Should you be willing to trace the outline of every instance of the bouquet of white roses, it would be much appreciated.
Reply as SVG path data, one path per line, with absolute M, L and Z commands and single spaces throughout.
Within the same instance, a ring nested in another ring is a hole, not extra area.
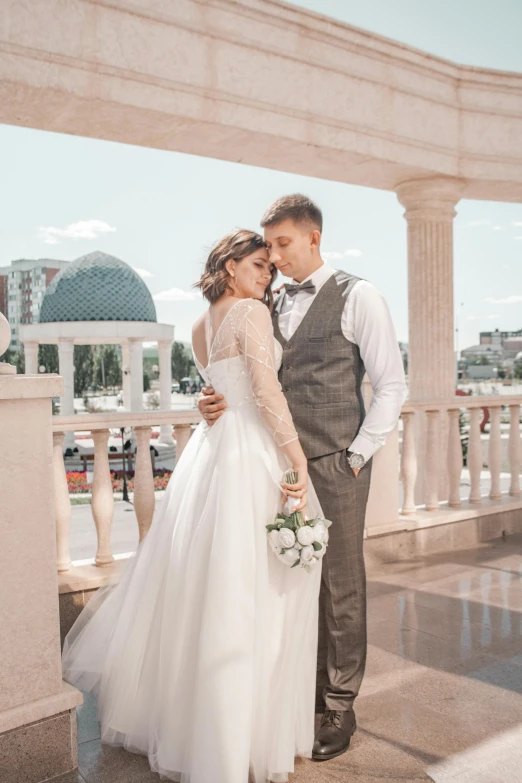
M 266 526 L 270 547 L 280 561 L 291 567 L 301 566 L 309 571 L 325 554 L 329 536 L 328 529 L 332 523 L 328 520 L 318 517 L 306 521 L 301 511 L 291 512 L 291 505 L 297 505 L 299 501 L 291 497 L 285 507 L 290 507 L 288 514 L 278 513 L 273 523 Z M 287 471 L 285 478 L 287 484 L 297 484 L 298 478 L 296 471 Z

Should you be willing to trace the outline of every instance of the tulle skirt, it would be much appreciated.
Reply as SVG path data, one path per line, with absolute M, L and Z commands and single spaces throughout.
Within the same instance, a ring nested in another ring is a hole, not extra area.
M 96 693 L 102 742 L 148 756 L 151 768 L 165 778 L 183 783 L 247 783 L 249 776 L 256 783 L 287 781 L 296 756 L 310 757 L 313 743 L 320 561 L 311 572 L 281 564 L 268 547 L 266 528 L 282 505 L 277 484 L 288 464 L 261 421 L 254 405 L 227 411 L 212 429 L 200 423 L 181 457 L 147 535 L 127 563 L 119 583 L 100 588 L 85 607 L 66 637 L 62 661 L 64 679 L 78 688 Z M 311 487 L 308 517 L 321 512 Z

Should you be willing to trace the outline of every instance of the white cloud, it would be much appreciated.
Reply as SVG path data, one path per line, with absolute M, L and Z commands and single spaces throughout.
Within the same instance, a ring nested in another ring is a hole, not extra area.
M 480 318 L 479 316 L 469 315 L 471 316 L 467 316 L 467 320 L 472 321 L 479 320 Z
M 175 301 L 192 301 L 201 298 L 201 292 L 197 291 L 187 291 L 177 288 L 172 288 L 156 294 L 152 297 L 156 301 L 172 302 Z
M 522 227 L 522 221 L 513 221 L 512 224 L 513 226 L 518 227 Z
M 357 249 L 347 249 L 343 252 L 335 251 L 325 252 L 321 254 L 324 260 L 339 260 L 345 257 L 359 257 L 363 255 L 361 250 Z
M 498 319 L 499 317 L 499 315 L 495 314 L 490 314 L 486 317 L 491 320 L 494 319 Z
M 518 296 L 514 295 L 515 296 L 510 296 L 503 299 L 496 299 L 492 297 L 489 297 L 483 300 L 486 302 L 496 304 L 513 304 L 522 302 L 522 296 Z
M 505 226 L 499 225 L 494 225 L 492 228 L 497 231 L 504 230 L 505 230 Z
M 116 228 L 111 226 L 103 221 L 97 220 L 87 220 L 70 224 L 64 228 L 60 228 L 53 226 L 39 226 L 40 236 L 44 243 L 53 245 L 59 244 L 61 239 L 71 239 L 75 240 L 82 239 L 94 239 L 103 234 L 116 231 Z
M 142 268 L 134 267 L 132 267 L 137 273 L 139 275 L 143 278 L 148 278 L 154 276 L 149 271 Z
M 522 235 L 517 235 L 513 238 L 516 240 L 522 240 Z
M 491 221 L 488 219 L 482 219 L 480 220 L 475 220 L 469 221 L 467 225 L 471 227 L 474 227 L 491 225 Z

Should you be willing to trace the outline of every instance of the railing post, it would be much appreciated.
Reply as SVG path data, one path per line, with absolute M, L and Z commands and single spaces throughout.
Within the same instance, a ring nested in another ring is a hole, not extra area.
M 142 541 L 149 529 L 153 518 L 155 503 L 153 470 L 150 449 L 150 441 L 152 429 L 150 426 L 134 427 L 137 445 L 136 460 L 134 483 L 134 507 L 138 523 L 140 543 Z
M 470 408 L 470 428 L 469 433 L 468 456 L 467 462 L 470 475 L 470 494 L 469 499 L 470 503 L 480 504 L 482 502 L 480 482 L 482 465 L 483 464 L 481 444 L 480 421 L 481 409 L 476 407 Z
M 95 430 L 92 434 L 95 448 L 92 493 L 92 512 L 96 528 L 98 543 L 95 560 L 96 566 L 103 566 L 111 564 L 114 560 L 111 550 L 110 532 L 114 511 L 114 500 L 108 455 L 108 449 L 109 429 Z
M 403 436 L 401 462 L 401 476 L 403 487 L 403 506 L 400 514 L 406 515 L 414 513 L 417 509 L 414 500 L 415 483 L 417 475 L 417 462 L 415 450 L 415 437 L 414 426 L 415 416 L 414 412 L 402 412 L 403 428 Z
M 63 456 L 64 432 L 53 432 L 53 475 L 56 530 L 57 569 L 60 574 L 71 569 L 71 563 L 69 545 L 70 527 L 72 514 L 66 473 Z
M 511 478 L 509 493 L 512 497 L 521 495 L 520 482 L 521 448 L 520 439 L 520 404 L 509 404 L 510 416 L 509 451 L 509 458 Z
M 448 437 L 448 487 L 449 491 L 448 506 L 456 508 L 461 507 L 460 490 L 461 475 L 463 464 L 462 445 L 460 435 L 460 429 L 459 424 L 460 412 L 460 408 L 449 408 L 448 413 L 449 430 Z
M 488 459 L 491 481 L 489 497 L 492 499 L 501 499 L 500 477 L 502 458 L 501 429 L 500 427 L 501 411 L 501 405 L 498 406 L 490 406 L 491 422 L 489 436 L 489 442 Z
M 192 429 L 190 425 L 174 425 L 174 432 L 176 440 L 176 465 L 179 460 L 183 451 L 187 444 L 192 434 Z
M 426 410 L 427 422 L 426 468 L 426 510 L 431 511 L 439 509 L 439 483 L 440 449 L 440 410 Z

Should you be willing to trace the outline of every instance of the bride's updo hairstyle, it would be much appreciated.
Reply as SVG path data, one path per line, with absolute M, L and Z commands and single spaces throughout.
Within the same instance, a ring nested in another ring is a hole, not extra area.
M 226 263 L 230 260 L 239 262 L 256 251 L 267 247 L 263 237 L 255 232 L 244 229 L 236 229 L 224 237 L 215 245 L 207 259 L 204 272 L 200 280 L 194 286 L 200 288 L 203 295 L 212 304 L 221 298 L 227 291 L 232 295 L 235 291 L 231 285 L 231 277 L 226 267 Z M 273 269 L 271 281 L 266 290 L 262 301 L 271 309 L 273 304 L 273 297 L 271 286 L 277 274 L 277 270 Z

